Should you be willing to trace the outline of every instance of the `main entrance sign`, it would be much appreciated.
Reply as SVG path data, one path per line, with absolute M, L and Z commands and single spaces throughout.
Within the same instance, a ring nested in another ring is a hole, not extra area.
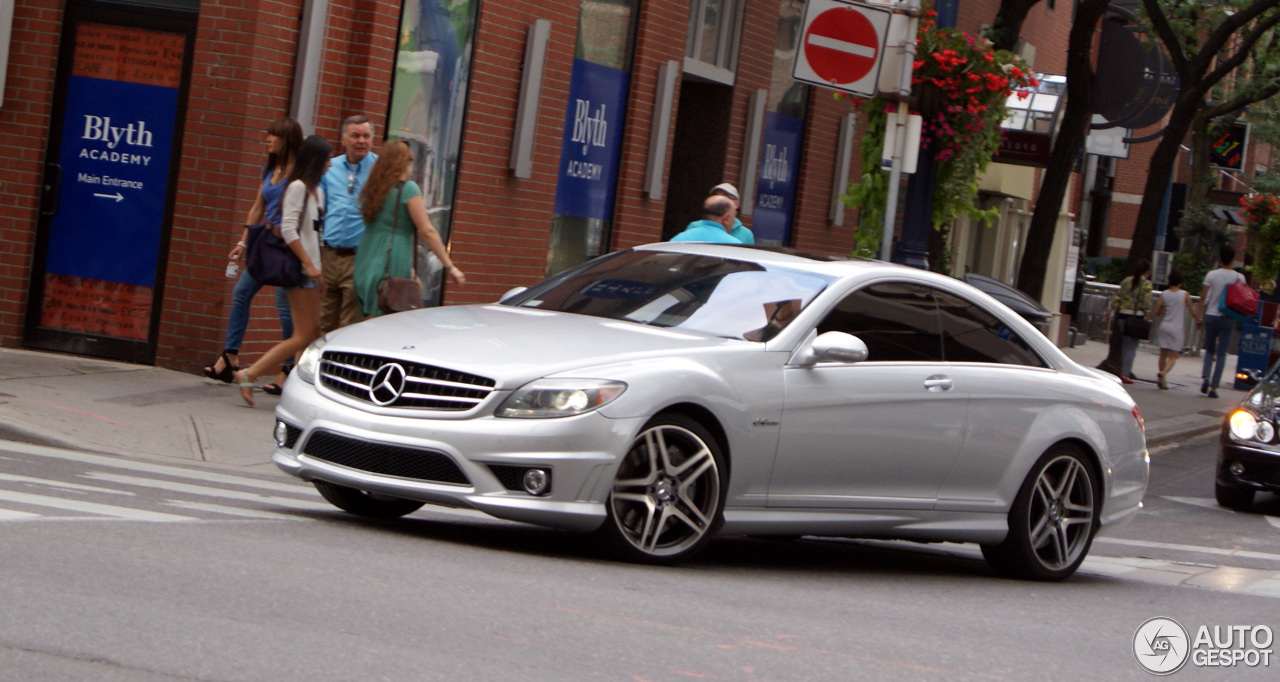
M 886 10 L 857 3 L 840 0 L 809 0 L 806 7 L 800 48 L 797 52 L 793 74 L 795 79 L 837 89 L 864 97 L 875 97 L 891 13 Z

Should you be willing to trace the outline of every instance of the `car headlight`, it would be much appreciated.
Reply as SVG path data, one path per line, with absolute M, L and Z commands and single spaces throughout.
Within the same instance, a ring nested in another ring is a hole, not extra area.
M 1258 431 L 1259 422 L 1253 414 L 1246 410 L 1237 410 L 1230 415 L 1229 422 L 1229 428 L 1232 436 L 1238 440 L 1245 441 L 1253 439 Z
M 292 374 L 314 385 L 323 349 L 326 343 L 326 337 L 322 336 L 307 347 L 298 360 Z
M 591 379 L 540 379 L 529 383 L 513 392 L 497 409 L 494 416 L 510 418 L 552 418 L 576 415 L 597 409 L 617 398 L 626 388 L 625 382 Z

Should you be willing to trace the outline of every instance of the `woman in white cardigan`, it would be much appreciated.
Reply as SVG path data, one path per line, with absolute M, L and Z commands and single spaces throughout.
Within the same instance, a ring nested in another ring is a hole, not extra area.
M 274 369 L 277 364 L 302 351 L 320 335 L 320 288 L 321 283 L 319 236 L 315 227 L 325 200 L 319 183 L 329 165 L 332 148 L 323 138 L 313 135 L 304 139 L 281 201 L 281 236 L 300 262 L 307 279 L 301 286 L 286 289 L 293 325 L 293 335 L 270 349 L 251 366 L 234 373 L 242 398 L 249 406 L 254 406 L 253 393 L 255 379 Z

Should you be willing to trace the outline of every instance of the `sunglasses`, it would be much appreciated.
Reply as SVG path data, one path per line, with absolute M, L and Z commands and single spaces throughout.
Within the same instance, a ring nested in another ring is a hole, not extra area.
M 356 173 L 353 171 L 348 173 L 348 194 L 350 195 L 354 194 L 354 190 L 356 185 Z

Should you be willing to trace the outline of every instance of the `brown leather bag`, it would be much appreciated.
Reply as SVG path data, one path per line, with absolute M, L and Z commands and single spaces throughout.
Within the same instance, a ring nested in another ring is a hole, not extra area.
M 383 314 L 387 314 L 420 308 L 422 304 L 422 295 L 420 283 L 415 279 L 390 276 L 384 276 L 378 286 L 377 306 Z
M 388 242 L 383 278 L 380 280 L 377 291 L 377 307 L 384 314 L 406 311 L 422 307 L 422 294 L 421 285 L 415 275 L 410 278 L 389 276 L 389 262 L 400 211 L 400 200 L 403 189 L 403 182 L 399 183 L 394 205 L 392 234 Z M 415 259 L 417 242 L 415 229 L 412 255 Z

